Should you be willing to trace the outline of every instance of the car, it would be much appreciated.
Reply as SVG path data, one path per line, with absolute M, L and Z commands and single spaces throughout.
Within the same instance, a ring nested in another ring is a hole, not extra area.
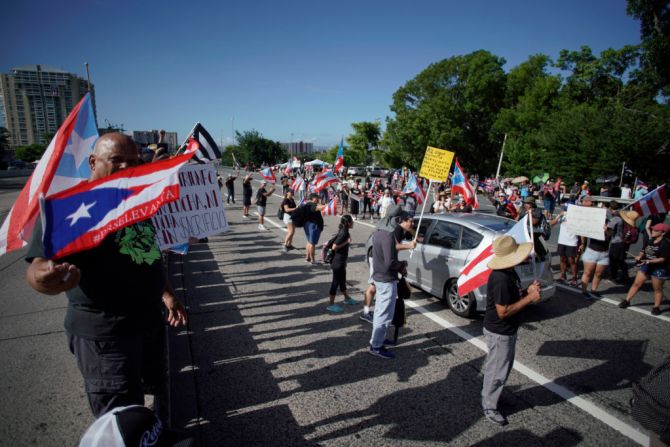
M 370 176 L 377 177 L 385 177 L 389 174 L 389 170 L 381 167 L 376 166 L 372 165 L 374 166 L 368 166 L 366 167 L 366 171 Z
M 347 170 L 347 175 L 354 176 L 364 176 L 366 173 L 365 167 L 359 166 L 350 166 Z
M 472 318 L 479 312 L 486 311 L 486 286 L 480 287 L 462 298 L 458 294 L 457 279 L 464 267 L 497 237 L 506 233 L 517 223 L 513 220 L 494 215 L 481 213 L 449 213 L 437 215 L 424 215 L 418 228 L 417 245 L 412 256 L 408 250 L 399 251 L 399 260 L 406 260 L 408 264 L 406 280 L 411 284 L 445 301 L 453 313 L 462 317 Z M 549 258 L 543 261 L 536 258 L 533 265 L 532 258 L 515 267 L 524 288 L 536 278 L 540 278 L 541 286 L 542 302 L 554 295 L 556 288 Z M 367 260 L 372 256 L 372 234 L 366 244 Z M 415 216 L 415 228 L 420 218 Z
M 11 161 L 7 169 L 10 170 L 18 170 L 29 169 L 29 165 L 25 162 L 21 160 L 13 160 L 15 161 Z

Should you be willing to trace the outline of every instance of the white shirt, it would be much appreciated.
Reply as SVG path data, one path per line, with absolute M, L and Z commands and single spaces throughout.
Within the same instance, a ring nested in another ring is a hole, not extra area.
M 578 242 L 578 237 L 567 230 L 567 220 L 565 215 L 561 215 L 559 218 L 560 226 L 559 230 L 558 243 L 559 244 L 567 246 L 577 246 Z
M 622 187 L 621 189 L 621 193 L 620 198 L 629 199 L 631 198 L 631 189 L 627 187 Z

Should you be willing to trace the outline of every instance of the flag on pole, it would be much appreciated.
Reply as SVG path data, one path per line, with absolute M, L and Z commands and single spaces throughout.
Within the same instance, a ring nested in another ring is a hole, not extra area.
M 426 195 L 421 185 L 414 174 L 410 174 L 409 179 L 404 189 L 403 188 L 403 193 L 409 194 L 410 193 L 414 193 L 416 198 L 419 205 L 423 204 Z
M 314 179 L 315 191 L 319 192 L 331 185 L 341 181 L 335 176 L 331 170 L 328 170 L 318 175 Z
M 343 142 L 343 138 L 341 138 L 341 142 L 340 142 L 338 151 L 336 157 L 334 168 L 334 172 L 338 173 L 344 166 L 344 157 L 343 148 L 344 150 Z
M 98 135 L 90 97 L 88 92 L 72 110 L 54 136 L 10 211 L 0 229 L 0 255 L 24 247 L 30 239 L 39 211 L 39 195 L 49 196 L 71 187 L 89 178 L 91 173 L 88 160 L 93 151 L 93 147 Z
M 303 178 L 299 175 L 294 179 L 290 187 L 293 191 L 299 191 L 303 186 L 305 182 L 304 182 Z
M 241 166 L 235 156 L 233 152 L 231 151 L 232 158 L 234 167 L 239 170 Z
M 262 178 L 266 180 L 268 182 L 272 184 L 276 184 L 276 178 L 274 174 L 274 173 L 270 167 L 268 167 L 263 169 L 259 172 Z
M 464 296 L 481 286 L 487 283 L 489 277 L 491 272 L 487 265 L 494 255 L 492 243 L 485 247 L 464 267 L 457 280 L 458 290 L 459 296 Z M 532 242 L 533 240 L 529 231 L 529 219 L 527 213 L 523 218 L 516 223 L 505 235 L 513 237 L 517 243 L 521 243 Z
M 186 153 L 173 158 L 121 170 L 111 175 L 92 182 L 84 182 L 74 187 L 47 198 L 40 198 L 40 206 L 42 213 L 43 239 L 46 257 L 50 259 L 58 258 L 99 245 L 107 235 L 132 224 L 147 219 L 156 213 L 162 205 L 179 199 L 179 170 L 194 154 Z
M 670 212 L 670 205 L 667 198 L 665 184 L 664 184 L 640 198 L 631 205 L 633 209 L 643 216 L 648 216 L 657 214 Z
M 221 158 L 221 153 L 217 144 L 205 128 L 198 122 L 194 127 L 192 132 L 188 139 L 187 147 L 189 148 L 193 147 L 197 150 L 193 156 L 193 160 L 199 163 L 208 163 L 214 160 Z
M 633 188 L 633 190 L 636 190 L 638 186 L 646 190 L 648 190 L 648 185 L 639 179 L 636 179 Z
M 327 216 L 330 215 L 334 216 L 337 215 L 337 207 L 338 201 L 336 196 L 334 197 L 333 197 L 322 211 L 322 214 Z
M 283 172 L 285 176 L 290 176 L 290 175 L 292 172 L 292 161 L 290 156 L 286 164 L 286 166 Z
M 455 161 L 451 192 L 452 194 L 459 193 L 463 196 L 465 204 L 471 206 L 475 209 L 479 208 L 477 197 L 470 182 L 466 179 L 457 158 Z

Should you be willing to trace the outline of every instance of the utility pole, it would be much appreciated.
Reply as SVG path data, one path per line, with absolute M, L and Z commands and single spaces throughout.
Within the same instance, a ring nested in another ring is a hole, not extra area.
M 500 175 L 500 171 L 502 163 L 504 152 L 505 145 L 506 143 L 507 133 L 505 133 L 502 147 L 498 165 L 496 173 L 496 181 L 499 179 Z

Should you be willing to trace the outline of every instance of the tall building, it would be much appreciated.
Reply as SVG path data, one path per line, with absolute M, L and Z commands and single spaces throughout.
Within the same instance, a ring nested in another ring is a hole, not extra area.
M 46 65 L 29 65 L 21 67 L 13 68 L 9 74 L 0 73 L 0 125 L 8 129 L 11 148 L 35 143 L 48 144 L 44 137 L 45 133 L 54 135 L 72 109 L 87 92 L 88 82 L 77 75 Z M 94 114 L 96 114 L 94 87 L 91 84 L 91 97 Z
M 311 153 L 314 152 L 314 148 L 313 143 L 309 142 L 305 142 L 299 141 L 301 142 L 280 143 L 283 148 L 291 155 Z

